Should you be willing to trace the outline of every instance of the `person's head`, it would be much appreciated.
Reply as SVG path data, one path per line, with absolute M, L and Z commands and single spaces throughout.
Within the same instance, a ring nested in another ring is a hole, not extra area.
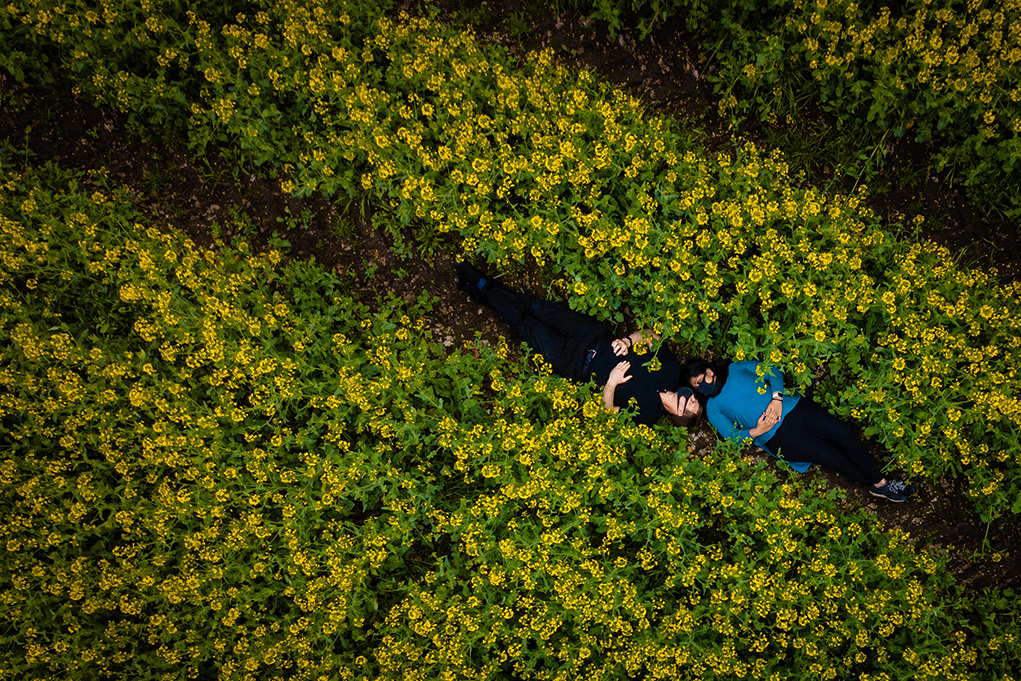
M 703 360 L 693 360 L 686 365 L 686 372 L 688 385 L 700 394 L 710 398 L 719 394 L 726 380 L 727 374 L 726 368 Z
M 702 406 L 693 390 L 682 386 L 677 389 L 676 393 L 667 393 L 664 403 L 664 407 L 671 421 L 675 425 L 688 428 L 692 427 L 697 421 L 701 413 Z

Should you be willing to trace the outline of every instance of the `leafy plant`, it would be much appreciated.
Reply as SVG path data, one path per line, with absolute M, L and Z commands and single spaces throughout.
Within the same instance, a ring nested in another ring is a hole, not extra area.
M 278 5 L 253 15 L 224 15 L 221 7 L 200 6 L 183 16 L 169 5 L 139 47 L 158 63 L 173 51 L 177 86 L 165 81 L 169 73 L 113 78 L 126 67 L 120 47 L 106 45 L 131 29 L 134 9 L 113 21 L 118 30 L 90 36 L 70 10 L 40 22 L 40 8 L 15 12 L 45 36 L 63 30 L 82 37 L 78 50 L 65 53 L 71 73 L 92 74 L 79 82 L 100 100 L 168 116 L 187 102 L 193 144 L 228 138 L 255 161 L 279 167 L 284 191 L 379 201 L 381 225 L 406 254 L 429 252 L 445 232 L 460 235 L 464 252 L 479 253 L 498 268 L 526 261 L 559 273 L 573 306 L 619 323 L 627 306 L 638 321 L 698 349 L 782 363 L 793 383 L 805 386 L 823 362 L 845 385 L 821 395 L 836 412 L 856 420 L 896 455 L 898 465 L 920 475 L 962 474 L 984 519 L 1020 511 L 1018 416 L 1012 411 L 1018 338 L 1016 286 L 999 286 L 994 275 L 964 270 L 942 249 L 920 248 L 892 237 L 911 230 L 884 225 L 861 205 L 862 188 L 848 197 L 803 187 L 782 157 L 742 144 L 714 156 L 669 121 L 645 115 L 639 102 L 581 72 L 558 67 L 547 50 L 519 64 L 496 46 L 480 46 L 471 31 L 458 31 L 424 18 L 357 18 L 343 4 Z M 737 4 L 728 11 L 742 32 L 734 47 L 755 45 L 753 26 L 782 17 Z M 762 73 L 781 73 L 784 49 L 777 36 L 744 78 L 753 89 Z M 824 19 L 842 3 L 811 10 Z M 975 382 L 963 385 L 956 376 L 973 375 Z
M 700 458 L 689 457 L 682 428 L 633 426 L 626 415 L 606 412 L 593 389 L 558 378 L 541 359 L 476 342 L 448 353 L 428 332 L 426 294 L 406 307 L 394 299 L 373 311 L 344 295 L 339 279 L 313 263 L 283 258 L 279 250 L 253 254 L 243 239 L 205 252 L 179 235 L 146 228 L 129 195 L 99 173 L 81 177 L 53 168 L 17 171 L 1 165 L 0 333 L 11 340 L 0 349 L 0 506 L 11 521 L 0 528 L 0 597 L 6 606 L 0 649 L 5 668 L 18 677 L 249 678 L 360 678 L 552 676 L 762 678 L 887 676 L 891 678 L 992 678 L 1017 661 L 1017 602 L 1009 593 L 962 597 L 938 557 L 916 550 L 901 531 L 885 531 L 867 513 L 839 511 L 836 490 L 823 496 L 780 481 L 762 464 L 749 464 L 731 442 Z M 118 329 L 96 332 L 99 322 L 122 319 Z

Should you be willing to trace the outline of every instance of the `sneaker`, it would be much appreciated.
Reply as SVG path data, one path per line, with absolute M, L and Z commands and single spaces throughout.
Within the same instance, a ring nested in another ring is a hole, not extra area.
M 461 262 L 456 264 L 457 280 L 457 286 L 459 290 L 463 291 L 469 295 L 473 301 L 480 304 L 484 303 L 484 295 L 488 291 L 492 284 L 492 280 L 487 278 L 482 272 L 466 262 Z
M 874 496 L 884 498 L 892 502 L 899 503 L 906 501 L 914 492 L 913 486 L 907 486 L 901 481 L 891 480 L 881 486 L 872 485 L 869 489 L 870 493 Z
M 887 483 L 895 490 L 902 494 L 906 497 L 910 497 L 914 495 L 916 490 L 915 486 L 910 484 L 895 480 L 892 480 Z

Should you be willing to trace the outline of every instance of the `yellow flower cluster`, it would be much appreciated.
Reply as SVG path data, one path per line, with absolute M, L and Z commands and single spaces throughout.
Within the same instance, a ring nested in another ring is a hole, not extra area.
M 1017 295 L 949 265 L 945 251 L 908 254 L 883 231 L 856 196 L 828 196 L 794 187 L 784 159 L 746 146 L 715 157 L 686 150 L 662 119 L 644 117 L 637 101 L 597 84 L 590 75 L 556 67 L 550 53 L 534 54 L 521 71 L 509 69 L 498 53 L 479 47 L 471 31 L 455 32 L 422 18 L 379 19 L 360 49 L 351 44 L 350 16 L 319 4 L 295 2 L 230 19 L 219 29 L 194 12 L 183 21 L 194 30 L 195 46 L 185 50 L 172 12 L 161 15 L 153 39 L 167 42 L 160 55 L 195 55 L 187 60 L 205 94 L 191 104 L 195 131 L 230 128 L 256 159 L 273 159 L 287 175 L 281 186 L 293 192 L 349 190 L 355 181 L 395 204 L 395 232 L 414 220 L 422 231 L 459 231 L 468 247 L 498 263 L 531 260 L 561 268 L 575 307 L 609 317 L 630 304 L 640 323 L 693 346 L 731 345 L 733 353 L 783 364 L 794 383 L 808 384 L 820 362 L 856 381 L 854 390 L 827 395 L 843 414 L 862 419 L 912 472 L 938 475 L 954 468 L 948 449 L 965 468 L 983 513 L 999 513 L 1018 488 L 1016 439 L 1008 437 L 1019 416 L 1008 352 L 1018 335 L 1002 301 Z M 863 45 L 901 24 L 918 39 L 893 49 L 942 50 L 928 26 L 941 8 L 918 9 L 914 17 L 879 18 L 875 27 L 845 35 L 862 9 L 838 1 L 814 8 L 820 19 L 799 26 L 830 59 L 844 59 L 842 41 Z M 134 330 L 167 357 L 185 357 L 177 343 L 160 339 L 177 314 L 132 280 L 119 289 L 125 302 L 154 304 L 154 315 L 136 319 Z M 114 53 L 86 40 L 75 63 L 98 75 L 118 98 L 142 97 L 135 75 L 121 81 Z M 937 19 L 945 29 L 979 46 L 979 25 L 1004 32 L 1007 21 L 977 5 L 966 14 Z M 70 29 L 71 8 L 57 12 L 40 6 L 16 15 L 44 33 Z M 307 102 L 307 114 L 284 147 L 269 133 L 287 119 L 277 100 Z M 958 371 L 976 371 L 992 389 L 986 395 L 962 395 L 952 377 Z M 186 360 L 194 370 L 207 360 L 222 361 L 223 348 L 213 334 L 204 332 L 205 348 Z M 958 420 L 925 414 L 943 400 L 972 402 Z M 979 452 L 972 432 L 983 419 L 996 424 L 989 452 Z M 223 309 L 240 325 L 261 323 L 251 312 Z M 222 405 L 214 416 L 242 419 L 243 405 Z M 1010 36 L 1001 39 L 1002 63 L 1010 62 Z M 728 328 L 728 338 L 718 338 L 716 328 Z
M 122 194 L 94 175 L 87 196 L 45 175 L 3 174 L 2 328 L 10 339 L 0 370 L 5 429 L 0 494 L 11 519 L 0 531 L 0 596 L 11 631 L 11 675 L 109 676 L 218 673 L 221 678 L 612 678 L 783 677 L 862 678 L 906 661 L 918 678 L 965 678 L 976 665 L 996 666 L 999 647 L 1017 628 L 1016 608 L 989 612 L 997 640 L 960 625 L 972 608 L 953 599 L 943 566 L 896 535 L 750 466 L 728 444 L 702 459 L 688 458 L 683 433 L 640 426 L 602 409 L 593 391 L 551 376 L 546 363 L 511 360 L 509 349 L 473 345 L 447 354 L 413 318 L 334 297 L 337 283 L 318 267 L 219 243 L 220 256 L 142 226 Z M 745 145 L 719 157 L 685 151 L 664 121 L 644 118 L 636 101 L 554 65 L 550 52 L 533 55 L 520 72 L 472 36 L 418 18 L 353 23 L 344 4 L 288 2 L 212 25 L 222 7 L 175 18 L 172 5 L 145 1 L 145 19 L 124 15 L 136 42 L 191 73 L 199 96 L 188 104 L 197 142 L 228 130 L 253 157 L 276 164 L 296 191 L 372 189 L 417 229 L 458 230 L 494 261 L 548 259 L 564 270 L 576 307 L 611 314 L 626 300 L 648 327 L 700 346 L 723 344 L 786 367 L 801 384 L 826 359 L 850 380 L 827 393 L 839 409 L 856 409 L 883 440 L 930 471 L 950 465 L 947 453 L 910 438 L 905 427 L 956 450 L 993 509 L 1017 487 L 1016 462 L 1001 461 L 992 441 L 1015 457 L 1014 322 L 1000 313 L 1017 292 L 945 263 L 945 254 L 906 249 L 881 229 L 857 199 L 795 188 L 783 159 Z M 110 44 L 81 41 L 72 63 L 112 102 L 166 102 L 171 83 L 146 84 L 117 65 L 122 32 Z M 80 10 L 43 15 L 36 6 L 1 10 L 46 35 L 99 23 Z M 995 388 L 968 403 L 954 373 L 965 368 Z M 975 438 L 982 416 L 993 419 L 986 441 Z M 918 417 L 941 398 L 945 417 Z M 117 8 L 108 6 L 101 21 L 115 25 Z
M 1012 215 L 1019 209 L 1013 160 L 1017 155 L 1018 107 L 1021 97 L 1021 2 L 917 0 L 890 6 L 876 6 L 851 0 L 829 0 L 825 2 L 783 2 L 767 17 L 740 9 L 726 26 L 706 17 L 706 29 L 720 32 L 720 40 L 737 43 L 734 49 L 721 55 L 721 69 L 713 79 L 722 95 L 719 106 L 723 116 L 755 114 L 773 124 L 786 113 L 789 121 L 803 114 L 801 102 L 812 101 L 828 111 L 841 128 L 854 131 L 855 141 L 866 146 L 869 166 L 881 159 L 889 137 L 909 137 L 919 142 L 940 141 L 931 163 L 933 171 L 951 170 L 976 200 L 983 200 Z

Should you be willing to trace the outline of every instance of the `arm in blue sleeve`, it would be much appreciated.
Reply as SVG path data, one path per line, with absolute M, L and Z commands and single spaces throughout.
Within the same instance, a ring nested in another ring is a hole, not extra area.
M 783 374 L 779 367 L 774 367 L 764 376 L 768 381 L 770 394 L 777 392 L 782 393 L 784 388 L 783 385 Z
M 741 429 L 726 415 L 717 409 L 715 410 L 710 407 L 707 411 L 707 418 L 722 438 L 738 440 L 742 441 L 751 438 L 749 428 Z

